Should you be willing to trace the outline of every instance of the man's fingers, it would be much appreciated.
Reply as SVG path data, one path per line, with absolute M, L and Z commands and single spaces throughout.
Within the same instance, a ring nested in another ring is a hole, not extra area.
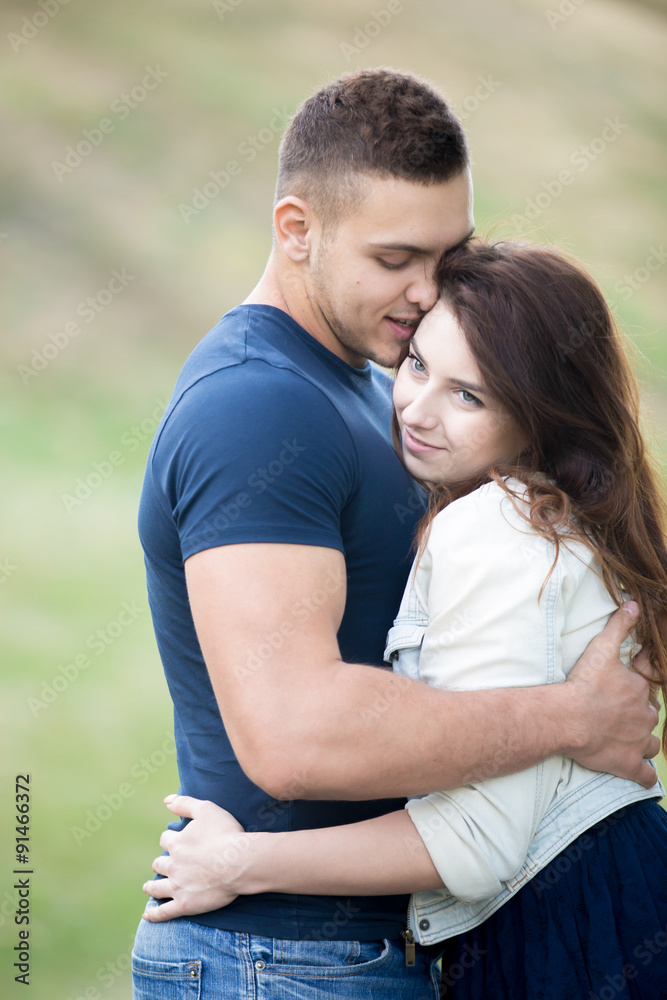
M 165 876 L 169 875 L 168 867 L 170 860 L 169 855 L 160 855 L 152 862 L 152 868 L 155 873 Z
M 176 901 L 172 900 L 159 906 L 153 907 L 145 911 L 142 916 L 144 920 L 155 923 L 164 922 L 183 915 L 179 905 Z
M 167 806 L 172 812 L 181 817 L 190 818 L 194 818 L 199 806 L 204 805 L 204 800 L 200 800 L 190 796 L 174 794 L 165 797 L 164 801 Z
M 173 848 L 176 839 L 179 835 L 178 831 L 166 830 L 160 835 L 159 844 L 164 850 L 169 851 Z
M 634 602 L 627 602 L 610 617 L 601 635 L 606 642 L 610 642 L 619 648 L 637 624 L 639 610 L 638 605 Z
M 633 779 L 646 788 L 650 788 L 654 786 L 658 780 L 656 770 L 646 761 L 642 763 L 642 764 L 636 776 L 633 776 Z
M 174 894 L 169 878 L 161 878 L 146 882 L 143 887 L 143 891 L 147 894 L 157 899 L 172 898 Z

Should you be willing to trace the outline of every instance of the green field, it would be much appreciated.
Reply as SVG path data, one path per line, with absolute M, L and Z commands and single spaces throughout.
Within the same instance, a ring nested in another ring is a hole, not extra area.
M 478 231 L 554 241 L 578 255 L 603 285 L 636 352 L 649 434 L 664 465 L 667 416 L 664 241 L 667 213 L 664 51 L 667 38 L 665 4 L 594 0 L 564 6 L 555 0 L 403 0 L 402 4 L 342 2 L 321 6 L 301 0 L 246 0 L 216 4 L 199 0 L 107 5 L 5 2 L 2 15 L 4 54 L 0 75 L 3 322 L 0 410 L 4 487 L 0 495 L 3 668 L 2 737 L 3 808 L 0 925 L 2 996 L 23 996 L 11 970 L 16 934 L 12 868 L 14 775 L 30 772 L 32 794 L 31 1000 L 113 1000 L 130 995 L 128 950 L 145 901 L 142 890 L 167 814 L 161 797 L 177 787 L 169 702 L 151 630 L 135 523 L 144 462 L 154 428 L 185 356 L 222 313 L 245 297 L 262 269 L 270 244 L 269 221 L 280 123 L 323 81 L 360 66 L 390 65 L 420 73 L 441 88 L 464 118 L 473 149 Z M 225 180 L 226 164 L 241 161 L 241 172 Z M 600 139 L 610 120 L 615 138 Z

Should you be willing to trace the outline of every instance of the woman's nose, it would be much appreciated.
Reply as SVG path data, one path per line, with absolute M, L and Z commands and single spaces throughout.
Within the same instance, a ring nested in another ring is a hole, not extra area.
M 435 413 L 432 401 L 426 393 L 420 393 L 403 409 L 402 417 L 404 422 L 409 426 L 430 429 L 436 426 L 437 422 L 437 414 Z

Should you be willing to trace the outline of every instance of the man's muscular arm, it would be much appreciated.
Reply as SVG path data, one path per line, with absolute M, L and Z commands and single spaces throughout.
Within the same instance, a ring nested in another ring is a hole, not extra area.
M 637 620 L 627 611 L 616 612 L 604 632 L 591 643 L 564 685 L 467 692 L 445 692 L 373 667 L 341 662 L 336 637 L 345 605 L 345 562 L 339 550 L 314 546 L 258 543 L 222 546 L 202 551 L 186 560 L 185 569 L 194 623 L 226 729 L 243 770 L 253 781 L 277 799 L 367 799 L 423 794 L 521 770 L 555 754 L 564 754 L 593 769 L 609 771 L 651 787 L 657 777 L 643 758 L 658 753 L 658 739 L 650 735 L 658 716 L 648 700 L 648 684 L 638 675 L 625 669 L 618 658 L 620 645 Z

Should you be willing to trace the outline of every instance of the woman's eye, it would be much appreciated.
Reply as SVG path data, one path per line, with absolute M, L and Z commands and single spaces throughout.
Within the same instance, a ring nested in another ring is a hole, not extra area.
M 412 369 L 420 374 L 426 372 L 426 368 L 422 361 L 413 354 L 409 354 L 408 357 L 410 361 Z
M 459 392 L 460 397 L 465 403 L 472 404 L 479 406 L 483 405 L 481 401 L 478 397 L 474 396 L 470 391 L 461 389 Z

